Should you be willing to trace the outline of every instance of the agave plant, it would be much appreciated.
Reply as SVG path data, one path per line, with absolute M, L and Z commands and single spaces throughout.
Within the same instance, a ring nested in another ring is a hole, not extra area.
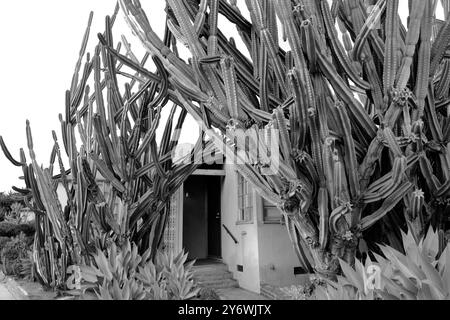
M 195 263 L 195 259 L 187 263 L 188 254 L 183 251 L 176 256 L 171 252 L 167 252 L 159 251 L 154 262 L 150 262 L 144 266 L 139 268 L 139 271 L 136 276 L 144 285 L 148 298 L 152 300 L 188 300 L 194 298 L 199 294 L 200 290 L 195 284 L 193 278 L 194 272 L 192 268 Z
M 316 289 L 316 295 L 318 299 L 344 300 L 365 299 L 404 300 L 450 300 L 450 246 L 446 245 L 444 252 L 439 252 L 439 235 L 430 228 L 426 236 L 418 242 L 414 238 L 412 232 L 402 233 L 404 250 L 406 255 L 389 246 L 380 246 L 384 257 L 375 254 L 376 263 L 368 259 L 364 265 L 357 261 L 354 269 L 345 262 L 341 260 L 343 275 L 338 277 L 338 281 Z M 378 284 L 368 285 L 370 281 L 367 272 L 369 268 L 379 271 Z
M 177 161 L 172 158 L 178 146 L 178 139 L 187 115 L 186 110 L 180 108 L 177 102 L 169 103 L 172 95 L 167 73 L 158 57 L 154 56 L 153 61 L 157 68 L 157 73 L 150 72 L 146 66 L 150 53 L 138 60 L 126 38 L 116 44 L 113 39 L 113 26 L 119 9 L 117 5 L 114 15 L 105 19 L 105 32 L 98 35 L 99 42 L 92 55 L 86 52 L 93 16 L 91 12 L 70 89 L 66 93 L 65 115 L 60 115 L 62 146 L 53 131 L 54 146 L 48 167 L 41 166 L 36 156 L 30 122 L 26 127 L 29 155 L 32 161 L 28 165 L 24 150 L 20 149 L 20 162 L 14 158 L 0 137 L 0 144 L 7 158 L 15 165 L 23 168 L 25 188 L 14 188 L 23 194 L 29 207 L 37 214 L 34 256 L 38 276 L 42 283 L 53 288 L 64 288 L 69 265 L 82 265 L 90 260 L 91 249 L 101 239 L 108 239 L 120 245 L 129 238 L 137 244 L 141 253 L 149 249 L 153 259 L 161 244 L 170 209 L 170 197 L 198 167 L 199 163 L 184 161 L 191 157 L 196 158 L 199 153 L 213 151 L 211 143 L 206 143 L 201 135 L 192 153 Z M 66 193 L 68 203 L 62 203 L 56 192 L 58 185 L 62 185 Z M 161 116 L 166 108 L 170 109 L 168 120 L 164 122 Z M 157 139 L 157 130 L 164 131 L 161 140 Z M 133 74 L 121 70 L 124 66 L 132 69 Z M 69 168 L 64 167 L 64 156 L 68 158 Z M 54 174 L 55 161 L 60 173 Z M 124 88 L 119 87 L 119 83 L 125 83 Z M 120 53 L 123 46 L 127 52 Z M 170 36 L 164 42 L 170 43 Z M 89 83 L 93 83 L 93 93 Z M 84 58 L 84 67 L 81 73 Z
M 148 263 L 150 250 L 143 256 L 139 255 L 137 246 L 127 241 L 122 247 L 118 247 L 113 243 L 105 249 L 105 253 L 100 247 L 93 256 L 93 263 L 77 266 L 71 266 L 69 270 L 71 274 L 67 281 L 67 287 L 72 290 L 68 292 L 76 295 L 85 296 L 88 290 L 93 290 L 98 298 L 102 300 L 143 300 L 146 296 L 143 285 L 135 279 L 135 275 L 140 264 Z
M 166 38 L 162 41 L 154 31 L 139 1 L 119 0 L 129 26 L 148 52 L 159 59 L 167 72 L 171 99 L 178 102 L 206 129 L 216 128 L 229 139 L 224 147 L 219 136 L 213 140 L 230 154 L 234 153 L 233 134 L 236 130 L 247 130 L 251 148 L 237 147 L 238 155 L 247 159 L 256 159 L 255 150 L 264 155 L 269 149 L 266 137 L 254 133 L 261 129 L 273 128 L 279 131 L 280 164 L 277 174 L 266 174 L 266 168 L 257 161 L 249 161 L 236 167 L 261 195 L 281 209 L 295 251 L 306 268 L 333 277 L 339 272 L 339 258 L 353 264 L 359 244 L 371 227 L 395 229 L 384 236 L 392 243 L 399 243 L 399 230 L 392 225 L 410 226 L 416 238 L 420 237 L 429 224 L 444 231 L 450 184 L 448 141 L 450 129 L 448 118 L 450 62 L 447 51 L 450 38 L 449 2 L 442 1 L 446 21 L 436 19 L 437 0 L 413 0 L 408 2 L 409 17 L 408 26 L 404 26 L 399 16 L 399 1 L 328 0 L 246 0 L 242 7 L 236 1 L 214 0 L 189 1 L 168 0 Z M 237 39 L 227 38 L 226 30 L 219 27 L 219 15 L 237 27 L 242 46 L 238 48 Z M 177 44 L 183 44 L 189 49 L 190 57 L 188 62 L 177 56 Z M 281 48 L 281 40 L 286 40 L 289 47 L 287 51 Z M 213 138 L 217 135 L 216 130 L 207 130 Z M 244 9 L 250 13 L 250 21 L 245 18 Z M 281 21 L 283 39 L 279 39 L 280 25 Z
M 90 265 L 71 266 L 70 270 L 72 274 L 68 280 L 68 287 L 72 289 L 71 294 L 85 296 L 87 292 L 93 290 L 98 298 L 102 300 L 186 300 L 196 297 L 200 289 L 194 286 L 192 266 L 196 261 L 186 262 L 188 255 L 183 252 L 175 256 L 171 253 L 159 251 L 153 263 L 150 256 L 151 249 L 147 250 L 143 255 L 139 255 L 137 246 L 127 241 L 120 249 L 113 243 L 103 251 L 99 249 L 93 256 L 93 261 Z

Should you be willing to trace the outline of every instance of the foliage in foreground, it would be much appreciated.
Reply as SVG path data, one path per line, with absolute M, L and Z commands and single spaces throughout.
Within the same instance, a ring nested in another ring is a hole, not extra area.
M 450 300 L 450 245 L 447 244 L 443 252 L 439 252 L 439 234 L 430 229 L 427 235 L 419 241 L 415 240 L 411 232 L 402 233 L 403 244 L 405 252 L 404 254 L 389 246 L 381 245 L 380 247 L 384 257 L 375 254 L 375 263 L 368 258 L 364 264 L 357 260 L 354 269 L 345 262 L 341 261 L 342 274 L 335 283 L 329 281 L 325 286 L 317 287 L 315 293 L 319 300 L 370 300 L 374 299 L 393 300 Z M 376 270 L 380 271 L 378 275 Z
M 23 233 L 27 236 L 29 237 L 34 236 L 35 230 L 35 229 L 33 224 L 20 224 L 4 221 L 0 223 L 0 237 L 16 237 Z
M 318 285 L 323 285 L 323 281 L 314 280 L 310 283 L 305 285 L 293 285 L 289 287 L 283 287 L 279 289 L 283 293 L 287 300 L 299 300 L 303 301 L 308 300 L 315 300 L 315 296 L 314 294 L 315 290 Z
M 20 277 L 22 278 L 33 279 L 33 269 L 29 267 L 31 259 L 30 254 L 30 245 L 29 241 L 24 234 L 22 234 L 16 237 L 8 239 L 9 238 L 2 238 L 0 249 L 0 263 L 2 264 L 3 272 L 7 275 Z
M 136 245 L 127 241 L 121 248 L 112 243 L 105 251 L 99 250 L 93 256 L 93 262 L 89 265 L 73 266 L 69 268 L 72 273 L 68 280 L 67 287 L 72 289 L 71 294 L 83 296 L 93 291 L 100 300 L 188 300 L 197 296 L 200 289 L 194 285 L 192 268 L 194 261 L 186 263 L 188 255 L 183 252 L 176 256 L 161 251 L 157 253 L 154 263 L 150 258 L 150 250 L 140 256 Z
M 207 287 L 200 287 L 198 294 L 198 300 L 221 300 L 220 296 L 217 293 L 213 288 Z

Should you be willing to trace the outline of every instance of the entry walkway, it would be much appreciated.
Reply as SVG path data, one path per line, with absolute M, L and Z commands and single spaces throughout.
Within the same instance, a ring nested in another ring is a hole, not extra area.
M 241 288 L 226 288 L 224 289 L 217 289 L 215 290 L 221 299 L 222 300 L 256 300 L 254 301 L 263 300 L 268 300 L 268 299 L 260 295 L 246 290 Z
M 1 272 L 0 273 L 0 300 L 15 300 L 15 299 L 11 293 L 10 293 L 5 284 L 6 278 L 3 276 Z

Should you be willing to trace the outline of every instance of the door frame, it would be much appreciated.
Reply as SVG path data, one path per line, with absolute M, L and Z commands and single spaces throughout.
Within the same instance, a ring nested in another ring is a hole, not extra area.
M 172 207 L 176 207 L 170 210 L 174 210 L 175 217 L 174 252 L 177 254 L 183 250 L 183 220 L 184 212 L 183 208 L 184 182 L 178 190 L 172 197 Z
M 176 219 L 175 220 L 175 228 L 174 251 L 177 253 L 184 249 L 183 242 L 183 225 L 184 209 L 183 211 L 184 203 L 184 182 L 172 198 L 172 207 L 174 202 L 176 203 L 175 208 L 173 208 Z M 198 169 L 191 175 L 194 176 L 221 177 L 224 178 L 226 174 L 225 175 L 225 170 L 216 170 L 202 169 Z M 221 238 L 220 242 L 221 252 L 223 249 L 223 242 Z M 221 211 L 220 225 L 222 226 L 222 213 Z M 221 195 L 223 189 L 221 185 L 220 190 Z

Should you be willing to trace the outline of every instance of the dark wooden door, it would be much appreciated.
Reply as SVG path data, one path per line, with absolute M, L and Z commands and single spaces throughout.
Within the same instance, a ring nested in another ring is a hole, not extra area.
M 208 256 L 212 258 L 221 258 L 222 253 L 221 250 L 221 232 L 222 228 L 221 221 L 221 177 L 208 177 L 207 182 L 207 189 L 208 197 L 207 195 L 208 202 L 207 206 L 208 214 Z
M 189 254 L 189 259 L 206 259 L 208 256 L 208 235 L 207 192 L 206 188 L 205 177 L 197 176 L 190 176 L 184 184 L 184 188 L 183 229 L 183 247 Z

